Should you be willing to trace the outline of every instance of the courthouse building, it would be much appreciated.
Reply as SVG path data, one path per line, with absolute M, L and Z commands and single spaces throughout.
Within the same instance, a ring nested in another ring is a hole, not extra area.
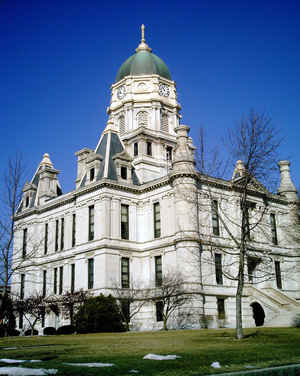
M 114 293 L 116 285 L 125 290 L 134 286 L 144 290 L 158 288 L 164 274 L 180 274 L 183 279 L 186 292 L 195 294 L 193 301 L 175 311 L 170 322 L 171 327 L 199 327 L 204 314 L 210 327 L 226 326 L 234 328 L 236 281 L 227 277 L 237 273 L 230 250 L 235 251 L 235 244 L 227 229 L 238 239 L 241 219 L 240 194 L 236 182 L 243 178 L 244 168 L 242 161 L 238 161 L 231 180 L 218 179 L 201 174 L 195 168 L 194 146 L 189 134 L 189 127 L 180 123 L 180 105 L 177 100 L 176 85 L 167 66 L 146 43 L 142 29 L 142 39 L 135 51 L 121 66 L 111 87 L 111 98 L 107 123 L 95 149 L 85 147 L 77 152 L 77 175 L 73 191 L 63 194 L 59 181 L 59 172 L 52 163 L 49 155 L 45 153 L 31 181 L 24 186 L 22 201 L 16 214 L 16 227 L 14 243 L 15 263 L 24 258 L 22 266 L 13 276 L 12 293 L 25 297 L 38 290 L 45 295 L 60 295 L 67 291 L 89 289 L 93 295 Z M 296 239 L 290 231 L 298 215 L 298 204 L 296 190 L 291 180 L 288 161 L 280 161 L 279 166 L 281 181 L 277 194 L 271 194 L 259 183 L 252 185 L 248 196 L 250 221 L 263 213 L 262 221 L 251 233 L 250 245 L 253 253 L 247 257 L 245 270 L 246 282 L 243 299 L 243 314 L 244 326 L 267 325 L 290 325 L 292 317 L 300 306 L 300 284 L 299 261 L 294 257 L 300 254 Z M 162 324 L 158 309 L 162 306 L 152 301 L 144 305 L 138 315 L 133 318 L 131 328 L 137 330 L 161 329 Z M 57 327 L 69 323 L 63 318 L 48 314 L 41 325 Z M 262 268 L 266 254 L 269 261 L 267 266 Z M 19 326 L 27 324 L 20 319 Z

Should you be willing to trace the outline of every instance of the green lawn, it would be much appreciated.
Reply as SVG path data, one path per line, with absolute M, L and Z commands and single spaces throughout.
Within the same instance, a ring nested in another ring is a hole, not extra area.
M 133 369 L 140 371 L 139 374 L 147 376 L 154 375 L 169 376 L 204 375 L 212 373 L 242 370 L 246 370 L 245 365 L 250 365 L 260 367 L 300 363 L 300 329 L 290 328 L 260 328 L 246 330 L 247 338 L 239 341 L 234 338 L 234 331 L 229 329 L 211 330 L 186 330 L 162 332 L 124 333 L 105 333 L 85 335 L 52 336 L 38 337 L 15 337 L 0 339 L 0 358 L 21 359 L 41 359 L 45 362 L 21 366 L 37 368 L 59 368 L 57 375 L 106 375 L 134 375 L 128 372 Z M 115 367 L 95 368 L 64 366 L 62 362 L 91 362 L 114 363 Z M 149 353 L 181 355 L 181 359 L 165 361 L 143 360 L 143 356 Z M 222 369 L 214 369 L 209 365 L 215 361 L 219 361 L 222 366 Z M 4 350 L 5 347 L 18 347 L 14 350 Z M 0 362 L 0 367 L 8 365 Z

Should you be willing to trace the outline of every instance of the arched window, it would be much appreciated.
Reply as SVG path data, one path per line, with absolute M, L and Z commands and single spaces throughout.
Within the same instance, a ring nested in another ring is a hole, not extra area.
M 160 127 L 161 131 L 168 132 L 169 132 L 168 115 L 165 113 L 161 113 L 161 125 Z
M 120 135 L 123 135 L 125 132 L 125 119 L 124 115 L 121 115 L 119 118 L 119 127 Z
M 144 126 L 147 127 L 148 123 L 148 113 L 145 111 L 140 111 L 137 115 L 137 119 L 138 127 Z

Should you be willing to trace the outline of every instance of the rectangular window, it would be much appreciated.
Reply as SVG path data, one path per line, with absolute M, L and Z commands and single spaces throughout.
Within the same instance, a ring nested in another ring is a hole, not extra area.
M 123 205 L 122 203 L 121 208 L 121 238 L 124 239 L 129 239 L 129 206 L 127 205 Z
M 48 251 L 48 223 L 46 223 L 45 226 L 44 241 L 44 255 L 46 255 Z
M 43 272 L 43 297 L 46 297 L 47 281 L 47 272 L 45 269 Z
M 277 230 L 275 214 L 271 213 L 273 214 L 270 214 L 270 223 L 271 227 L 272 241 L 273 244 L 276 245 L 278 244 L 277 234 Z
M 61 232 L 60 245 L 60 249 L 63 250 L 64 248 L 64 218 L 62 218 L 61 221 Z
M 155 283 L 156 287 L 160 287 L 162 284 L 162 257 L 160 256 L 155 256 Z
M 151 142 L 147 142 L 147 154 L 148 156 L 152 156 L 152 143 Z
M 129 288 L 129 272 L 130 274 L 129 267 L 129 258 L 125 257 L 122 257 L 121 260 L 121 284 L 122 288 Z
M 54 268 L 54 272 L 53 285 L 53 293 L 56 294 L 57 294 L 57 268 Z
M 172 161 L 172 147 L 168 146 L 167 145 L 166 152 L 166 157 L 168 161 Z
M 122 179 L 127 180 L 127 167 L 122 166 L 121 169 L 121 177 Z
M 163 314 L 164 306 L 163 301 L 160 301 L 156 302 L 156 321 L 159 322 L 163 321 Z
M 75 289 L 75 264 L 71 264 L 71 293 L 74 293 Z
M 88 289 L 92 289 L 94 285 L 94 260 L 95 259 L 91 258 L 89 259 L 88 260 Z
M 41 315 L 41 327 L 44 328 L 45 326 L 45 312 L 42 312 Z
M 278 289 L 282 289 L 282 280 L 281 276 L 280 261 L 275 261 L 275 268 L 276 280 L 276 284 Z
M 122 300 L 121 301 L 121 308 L 122 314 L 126 322 L 129 323 L 130 321 L 130 302 L 128 300 L 124 299 Z
M 212 222 L 213 234 L 216 235 L 220 235 L 219 228 L 219 221 L 218 206 L 218 202 L 217 200 L 213 200 L 212 203 Z
M 23 229 L 23 242 L 22 253 L 22 257 L 24 258 L 26 257 L 27 249 L 27 234 L 28 232 L 27 228 L 25 229 Z
M 59 269 L 59 294 L 61 295 L 63 292 L 63 267 L 62 265 Z
M 55 231 L 55 251 L 58 251 L 58 245 L 59 229 L 59 222 L 60 221 L 56 220 Z
M 72 246 L 73 248 L 76 244 L 76 214 L 73 214 L 72 219 Z
M 222 285 L 223 283 L 222 266 L 222 255 L 216 253 L 215 256 L 215 266 L 216 282 L 218 285 Z
M 134 156 L 138 156 L 138 142 L 135 142 L 134 145 Z
M 90 206 L 89 209 L 89 240 L 93 240 L 94 238 L 94 206 Z
M 154 238 L 159 238 L 161 235 L 161 228 L 160 211 L 160 204 L 158 203 L 154 203 L 153 210 L 154 208 Z
M 95 176 L 95 170 L 96 169 L 92 168 L 90 170 L 90 181 L 93 181 Z
M 20 298 L 23 299 L 24 297 L 25 281 L 25 274 L 21 274 L 21 278 L 20 293 Z
M 217 307 L 218 315 L 218 319 L 225 319 L 225 299 L 223 298 L 217 298 Z

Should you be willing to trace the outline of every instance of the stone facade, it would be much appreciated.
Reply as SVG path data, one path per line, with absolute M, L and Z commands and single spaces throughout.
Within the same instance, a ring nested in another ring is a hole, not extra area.
M 25 184 L 23 198 L 18 210 L 14 243 L 15 264 L 24 256 L 21 270 L 13 276 L 12 292 L 17 295 L 43 290 L 48 295 L 58 295 L 69 290 L 90 289 L 93 294 L 114 293 L 114 286 L 122 286 L 122 276 L 140 289 L 154 288 L 157 275 L 157 261 L 161 263 L 162 273 L 178 273 L 182 275 L 187 292 L 193 292 L 196 296 L 189 305 L 175 312 L 170 321 L 170 327 L 199 327 L 206 320 L 209 327 L 235 326 L 235 296 L 236 282 L 228 277 L 236 272 L 236 264 L 230 251 L 235 249 L 228 230 L 238 238 L 239 234 L 237 224 L 241 220 L 239 192 L 231 182 L 202 175 L 195 170 L 193 142 L 188 135 L 189 127 L 179 124 L 181 107 L 177 101 L 175 82 L 148 69 L 144 59 L 136 74 L 127 75 L 111 86 L 111 104 L 108 109 L 109 120 L 95 150 L 85 148 L 77 152 L 78 164 L 75 190 L 63 195 L 58 179 L 59 172 L 53 166 L 49 156 L 45 154 L 31 182 Z M 253 220 L 263 213 L 263 219 L 251 235 L 252 258 L 248 258 L 247 284 L 244 291 L 243 306 L 244 327 L 254 326 L 253 312 L 258 304 L 264 311 L 264 325 L 289 325 L 294 312 L 300 307 L 300 290 L 299 263 L 295 257 L 300 252 L 296 239 L 289 230 L 298 222 L 298 202 L 295 188 L 291 180 L 288 161 L 280 161 L 281 182 L 277 196 L 266 192 L 259 184 L 251 188 L 248 199 L 252 202 L 251 216 Z M 155 304 L 148 302 L 131 322 L 132 328 L 138 330 L 160 329 L 163 323 L 157 320 Z M 46 316 L 44 326 L 59 326 L 66 323 L 62 317 L 56 318 L 50 314 Z M 151 51 L 143 39 L 133 58 L 145 53 L 151 56 Z M 262 261 L 267 254 L 269 262 L 262 271 Z M 242 162 L 238 161 L 235 173 L 243 168 Z M 269 205 L 265 211 L 266 197 Z

